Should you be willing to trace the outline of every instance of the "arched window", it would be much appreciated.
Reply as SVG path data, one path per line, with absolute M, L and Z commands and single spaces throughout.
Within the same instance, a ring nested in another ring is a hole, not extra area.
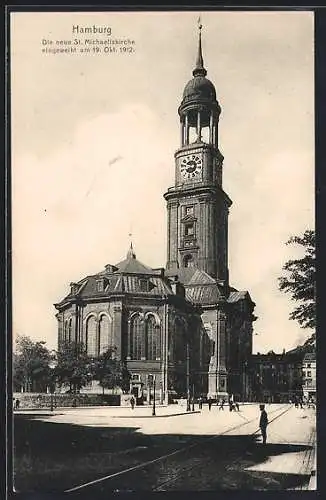
M 193 267 L 194 265 L 194 263 L 192 255 L 189 254 L 184 257 L 183 262 L 185 268 L 189 267 Z
M 97 334 L 97 327 L 96 320 L 94 316 L 90 316 L 87 321 L 86 326 L 86 342 L 87 354 L 90 356 L 94 356 L 94 357 L 98 355 Z
M 145 347 L 144 338 L 143 325 L 140 316 L 136 315 L 131 319 L 130 326 L 131 349 L 130 350 L 131 359 L 139 360 L 145 357 Z
M 110 320 L 108 316 L 103 314 L 100 318 L 99 323 L 99 344 L 100 354 L 101 354 L 109 349 L 108 348 L 112 347 L 113 342 L 112 335 L 111 324 Z
M 154 316 L 149 315 L 146 321 L 146 341 L 147 349 L 146 358 L 150 360 L 155 360 L 160 358 L 160 342 L 159 329 L 156 323 Z

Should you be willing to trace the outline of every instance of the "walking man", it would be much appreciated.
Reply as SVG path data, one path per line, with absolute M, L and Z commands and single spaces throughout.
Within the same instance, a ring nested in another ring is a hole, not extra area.
M 208 404 L 209 412 L 211 410 L 212 404 L 212 400 L 210 396 L 208 400 Z
M 134 409 L 135 404 L 135 400 L 133 396 L 132 396 L 130 400 L 130 402 L 132 410 Z
M 224 412 L 224 409 L 225 399 L 223 398 L 220 403 L 219 410 L 223 410 Z
M 260 417 L 259 428 L 260 426 L 263 442 L 263 444 L 266 444 L 266 437 L 267 439 L 266 431 L 268 423 L 268 419 L 267 414 L 265 410 L 265 405 L 261 403 L 260 408 L 261 413 Z

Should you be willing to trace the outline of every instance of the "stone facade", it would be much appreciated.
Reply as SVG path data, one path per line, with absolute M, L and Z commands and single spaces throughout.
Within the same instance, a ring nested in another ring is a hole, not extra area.
M 149 393 L 155 376 L 157 393 L 162 401 L 168 401 L 168 394 L 185 395 L 191 383 L 200 380 L 196 385 L 196 392 L 200 391 L 200 383 L 205 386 L 205 374 L 207 375 L 208 344 L 205 331 L 202 327 L 200 309 L 187 300 L 184 288 L 175 277 L 166 278 L 163 268 L 155 271 L 139 262 L 131 247 L 125 260 L 113 266 L 106 266 L 105 270 L 71 285 L 70 294 L 61 302 L 56 304 L 59 336 L 58 340 L 59 350 L 67 342 L 74 341 L 84 343 L 89 356 L 96 358 L 113 345 L 117 350 L 116 354 L 119 359 L 124 360 L 131 375 L 131 390 L 138 399 L 149 399 Z
M 302 367 L 303 387 L 303 391 L 304 397 L 308 399 L 311 397 L 316 398 L 316 353 L 306 353 L 303 358 Z

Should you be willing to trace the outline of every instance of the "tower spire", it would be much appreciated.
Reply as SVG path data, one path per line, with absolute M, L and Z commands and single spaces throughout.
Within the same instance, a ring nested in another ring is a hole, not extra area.
M 202 27 L 201 20 L 200 16 L 199 15 L 198 22 L 199 37 L 198 40 L 198 50 L 195 69 L 193 71 L 193 76 L 201 76 L 205 77 L 207 73 L 206 69 L 204 67 L 203 57 L 202 55 L 201 34 Z
M 127 258 L 130 259 L 135 259 L 136 257 L 135 253 L 134 252 L 132 241 L 132 233 L 129 233 L 130 241 L 130 245 L 129 249 L 127 253 Z

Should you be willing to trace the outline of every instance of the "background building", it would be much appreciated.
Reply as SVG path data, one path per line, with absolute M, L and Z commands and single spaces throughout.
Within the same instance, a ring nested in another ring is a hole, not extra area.
M 288 402 L 296 397 L 302 398 L 302 356 L 297 353 L 287 353 L 277 354 L 272 351 L 266 354 L 257 354 L 252 356 L 250 370 L 250 399 L 254 401 L 277 402 Z
M 303 394 L 305 398 L 313 397 L 314 399 L 316 396 L 316 354 L 311 352 L 312 353 L 306 353 L 303 358 L 302 368 L 303 388 Z

